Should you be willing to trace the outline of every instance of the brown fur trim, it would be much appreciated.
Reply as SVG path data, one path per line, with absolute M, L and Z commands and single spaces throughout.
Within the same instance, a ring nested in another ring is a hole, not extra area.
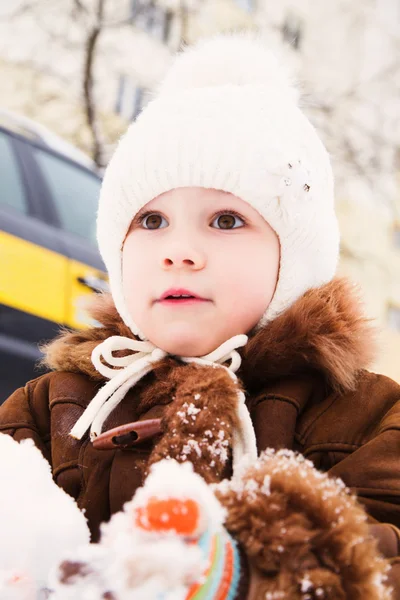
M 311 462 L 288 450 L 276 451 L 269 449 L 259 459 L 242 477 L 215 486 L 216 495 L 227 510 L 226 527 L 243 546 L 251 564 L 259 571 L 256 593 L 251 596 L 252 600 L 260 600 L 268 597 L 299 600 L 323 598 L 327 600 L 386 600 L 390 598 L 389 590 L 383 585 L 389 565 L 377 552 L 375 541 L 369 532 L 366 513 L 340 480 L 335 480 L 316 470 Z
M 261 388 L 267 380 L 299 374 L 309 371 L 319 372 L 330 389 L 341 392 L 354 390 L 359 372 L 371 364 L 375 354 L 375 345 L 372 327 L 369 320 L 363 316 L 359 297 L 356 293 L 356 287 L 345 279 L 337 279 L 319 288 L 310 290 L 289 308 L 252 337 L 242 352 L 243 364 L 240 374 L 245 383 L 246 389 Z
M 237 402 L 237 385 L 223 368 L 203 367 L 192 363 L 171 369 L 166 375 L 166 384 L 175 389 L 175 393 L 170 404 L 166 407 L 162 423 L 164 431 L 169 434 L 163 436 L 153 449 L 149 459 L 148 467 L 164 458 L 172 458 L 180 462 L 188 460 L 193 464 L 194 470 L 208 482 L 215 482 L 230 475 L 231 453 L 233 429 L 238 427 Z
M 336 279 L 322 287 L 310 290 L 278 317 L 252 336 L 245 348 L 241 352 L 243 359 L 239 375 L 244 382 L 246 390 L 251 392 L 262 387 L 267 381 L 311 371 L 320 373 L 329 388 L 342 392 L 354 389 L 358 373 L 373 361 L 375 346 L 370 322 L 362 315 L 361 304 L 353 285 L 344 279 Z M 121 319 L 109 295 L 104 294 L 94 297 L 87 311 L 101 326 L 78 332 L 62 331 L 58 338 L 42 348 L 45 354 L 44 365 L 50 369 L 77 372 L 81 372 L 96 380 L 104 379 L 93 367 L 90 357 L 94 347 L 111 335 L 120 335 L 136 339 Z
M 95 368 L 91 361 L 91 353 L 96 346 L 110 336 L 119 335 L 137 339 L 121 319 L 110 294 L 97 294 L 89 298 L 86 304 L 87 314 L 99 323 L 100 327 L 93 327 L 80 331 L 71 331 L 64 328 L 56 338 L 47 344 L 42 345 L 40 349 L 45 354 L 41 365 L 52 370 L 82 373 L 98 381 L 105 379 Z

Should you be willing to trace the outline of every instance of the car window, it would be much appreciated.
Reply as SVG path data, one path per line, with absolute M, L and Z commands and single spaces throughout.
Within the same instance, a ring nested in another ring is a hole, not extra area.
M 67 231 L 87 240 L 92 244 L 96 245 L 96 215 L 101 181 L 93 175 L 59 158 L 39 149 L 34 149 L 35 156 L 49 187 L 56 206 L 62 227 Z
M 24 187 L 15 155 L 12 148 L 10 139 L 8 135 L 1 131 L 0 132 L 0 207 L 5 205 L 22 213 L 28 213 L 28 205 Z

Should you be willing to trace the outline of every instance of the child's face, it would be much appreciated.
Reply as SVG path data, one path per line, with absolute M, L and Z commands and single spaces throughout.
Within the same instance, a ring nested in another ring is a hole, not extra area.
M 234 195 L 219 190 L 189 187 L 176 189 L 162 194 L 147 204 L 133 220 L 123 246 L 123 285 L 125 301 L 133 320 L 149 341 L 170 354 L 186 356 L 200 356 L 210 352 L 234 335 L 248 333 L 258 322 L 267 308 L 274 294 L 279 270 L 280 248 L 277 235 L 259 213 L 248 204 Z M 202 299 L 162 299 L 165 293 L 183 290 Z

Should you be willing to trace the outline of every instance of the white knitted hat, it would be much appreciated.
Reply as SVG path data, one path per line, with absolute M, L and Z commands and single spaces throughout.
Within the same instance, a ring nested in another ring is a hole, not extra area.
M 275 294 L 260 322 L 261 327 L 287 308 L 306 291 L 330 281 L 335 273 L 339 252 L 339 234 L 337 220 L 334 212 L 333 177 L 328 155 L 315 130 L 298 106 L 298 94 L 276 59 L 259 38 L 246 34 L 228 34 L 204 41 L 178 55 L 161 85 L 157 95 L 144 110 L 122 138 L 106 171 L 101 191 L 98 215 L 98 240 L 100 251 L 109 274 L 111 291 L 118 313 L 133 333 L 143 338 L 127 308 L 123 293 L 122 278 L 122 246 L 132 219 L 145 204 L 162 193 L 175 188 L 194 186 L 217 189 L 232 193 L 247 202 L 259 212 L 277 233 L 281 247 L 280 270 Z

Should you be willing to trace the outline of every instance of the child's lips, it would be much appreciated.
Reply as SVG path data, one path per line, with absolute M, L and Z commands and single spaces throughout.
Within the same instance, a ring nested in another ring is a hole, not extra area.
M 171 298 L 159 299 L 159 303 L 166 306 L 179 306 L 196 305 L 203 304 L 210 301 L 205 299 L 193 297 L 188 298 Z
M 208 299 L 204 298 L 191 290 L 181 287 L 171 287 L 163 293 L 157 302 L 166 306 L 189 306 L 198 305 L 209 301 Z

